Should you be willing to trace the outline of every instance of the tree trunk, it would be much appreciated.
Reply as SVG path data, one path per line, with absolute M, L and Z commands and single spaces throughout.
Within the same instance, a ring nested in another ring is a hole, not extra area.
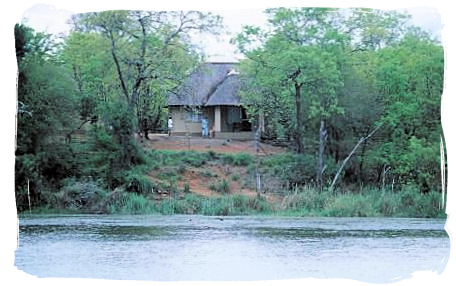
M 364 164 L 364 160 L 366 148 L 366 141 L 364 141 L 362 145 L 360 157 L 359 172 L 358 181 L 361 182 L 364 180 L 364 173 L 363 168 Z M 370 131 L 370 128 L 368 128 L 366 133 L 366 137 Z
M 320 190 L 322 190 L 323 184 L 323 173 L 325 169 L 324 160 L 324 151 L 327 140 L 328 135 L 325 126 L 325 122 L 326 121 L 322 120 L 320 121 L 319 140 L 318 156 L 317 165 L 317 183 Z
M 296 110 L 296 138 L 295 138 L 297 146 L 297 151 L 299 154 L 303 153 L 303 149 L 302 134 L 302 124 L 303 126 L 301 111 L 301 88 L 302 84 L 295 83 L 295 90 Z
M 333 190 L 338 178 L 344 167 L 349 160 L 354 154 L 359 146 L 365 141 L 371 137 L 371 136 L 377 132 L 377 130 L 382 126 L 380 125 L 379 125 L 370 133 L 365 137 L 362 137 L 355 146 L 349 154 L 344 160 L 341 165 L 333 180 L 331 185 L 330 188 L 331 192 Z
M 116 69 L 122 89 L 123 92 L 128 102 L 129 97 L 128 90 L 122 72 L 119 61 L 117 57 L 116 50 L 116 46 L 114 37 L 111 30 L 108 31 L 108 36 L 110 40 L 111 44 L 111 52 L 113 59 L 115 63 Z

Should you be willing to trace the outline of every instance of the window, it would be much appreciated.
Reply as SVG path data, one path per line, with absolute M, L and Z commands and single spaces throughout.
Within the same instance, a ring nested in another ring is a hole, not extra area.
M 198 123 L 202 122 L 203 115 L 201 110 L 199 109 L 192 109 L 188 111 L 187 117 L 187 121 L 193 122 L 194 123 Z

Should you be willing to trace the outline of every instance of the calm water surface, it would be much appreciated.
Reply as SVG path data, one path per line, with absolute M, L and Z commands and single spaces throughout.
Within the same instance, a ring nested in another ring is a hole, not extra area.
M 112 216 L 86 215 L 48 216 L 25 216 L 19 218 L 19 236 L 15 259 L 17 268 L 37 277 L 49 277 L 176 281 L 209 280 L 260 280 L 306 278 L 345 278 L 374 283 L 387 283 L 410 277 L 414 271 L 436 271 L 440 274 L 444 269 L 450 252 L 450 240 L 444 229 L 445 219 L 343 218 L 303 218 L 241 217 L 169 216 Z

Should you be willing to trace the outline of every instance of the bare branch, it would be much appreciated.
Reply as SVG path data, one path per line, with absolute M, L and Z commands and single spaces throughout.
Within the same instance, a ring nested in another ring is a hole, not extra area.
M 344 167 L 349 160 L 354 154 L 359 146 L 365 141 L 371 137 L 378 131 L 381 126 L 382 125 L 379 125 L 371 132 L 365 137 L 361 137 L 357 144 L 355 146 L 350 153 L 344 160 L 338 171 L 335 176 L 330 187 L 330 191 L 332 191 L 338 178 Z

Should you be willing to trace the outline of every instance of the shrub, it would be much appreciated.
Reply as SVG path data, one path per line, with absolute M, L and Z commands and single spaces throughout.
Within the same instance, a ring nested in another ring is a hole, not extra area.
M 262 159 L 260 164 L 261 168 L 260 172 L 266 176 L 272 176 L 277 177 L 280 182 L 289 190 L 297 186 L 302 186 L 315 179 L 315 166 L 316 164 L 315 157 L 307 154 L 298 154 L 286 153 L 282 154 L 273 155 Z M 330 166 L 329 161 L 326 165 Z M 327 170 L 328 174 L 331 170 Z
M 238 166 L 246 166 L 250 165 L 253 161 L 252 157 L 250 154 L 246 153 L 239 153 L 237 154 L 224 154 L 220 156 L 222 162 L 225 164 L 233 165 Z
M 215 160 L 219 159 L 219 156 L 215 151 L 211 150 L 207 153 L 208 155 L 210 160 Z
M 240 175 L 236 173 L 232 175 L 231 178 L 233 181 L 238 181 L 240 179 Z
M 326 214 L 330 216 L 343 217 L 356 217 L 377 216 L 378 214 L 374 207 L 375 204 L 371 201 L 369 201 L 370 197 L 357 194 L 348 194 L 344 195 L 341 195 L 335 198 L 327 207 Z
M 233 160 L 233 155 L 231 154 L 222 154 L 221 153 L 220 158 L 223 164 L 233 164 L 234 158 Z
M 148 209 L 147 199 L 143 196 L 135 193 L 128 193 L 120 191 L 113 197 L 111 197 L 105 208 L 105 211 L 110 214 L 120 213 L 125 214 L 142 214 L 149 213 L 151 209 Z
M 231 188 L 229 182 L 226 180 L 224 179 L 216 183 L 213 182 L 209 184 L 209 189 L 215 191 L 219 193 L 225 194 L 229 193 Z
M 246 153 L 238 153 L 240 154 L 235 154 L 233 157 L 233 164 L 237 166 L 247 166 L 252 163 L 252 157 L 250 154 Z
M 126 185 L 125 189 L 127 192 L 139 194 L 153 194 L 156 188 L 155 184 L 152 182 L 148 176 L 143 175 L 131 172 L 128 172 L 125 179 L 125 185 Z
M 429 192 L 426 194 L 420 192 L 414 188 L 408 188 L 410 189 L 400 191 L 398 195 L 400 202 L 400 206 L 398 211 L 401 215 L 409 217 L 444 217 L 445 215 L 443 203 L 441 194 L 437 192 L 433 191 Z
M 247 206 L 250 210 L 251 209 L 261 212 L 269 212 L 271 211 L 271 207 L 270 206 L 264 198 L 253 197 L 249 197 L 247 201 Z
M 180 152 L 179 154 L 182 161 L 194 167 L 200 167 L 204 165 L 208 159 L 209 155 L 207 153 L 184 151 L 186 152 Z
M 175 213 L 175 209 L 176 201 L 174 198 L 169 198 L 160 202 L 160 203 L 158 207 L 158 211 L 162 214 L 170 215 Z
M 96 182 L 91 180 L 85 181 L 77 181 L 73 179 L 69 179 L 65 181 L 65 185 L 62 189 L 60 193 L 56 195 L 58 207 L 66 209 L 81 210 L 90 210 L 94 208 L 100 201 L 106 197 L 107 193 Z
M 184 165 L 179 165 L 177 169 L 177 173 L 183 175 L 181 174 L 185 174 L 186 170 L 186 166 Z
M 142 195 L 138 195 L 134 193 L 132 193 L 127 195 L 123 205 L 121 209 L 121 213 L 128 214 L 142 214 L 146 213 L 146 203 L 147 201 Z
M 185 202 L 187 209 L 187 213 L 191 213 L 191 214 L 200 212 L 202 207 L 202 197 L 192 194 L 188 194 L 186 195 L 185 196 Z
M 184 191 L 183 189 L 184 193 L 190 193 L 190 186 L 187 181 L 186 183 L 185 181 L 184 187 Z
M 204 169 L 201 173 L 202 176 L 209 177 L 215 177 L 218 176 L 209 169 Z

